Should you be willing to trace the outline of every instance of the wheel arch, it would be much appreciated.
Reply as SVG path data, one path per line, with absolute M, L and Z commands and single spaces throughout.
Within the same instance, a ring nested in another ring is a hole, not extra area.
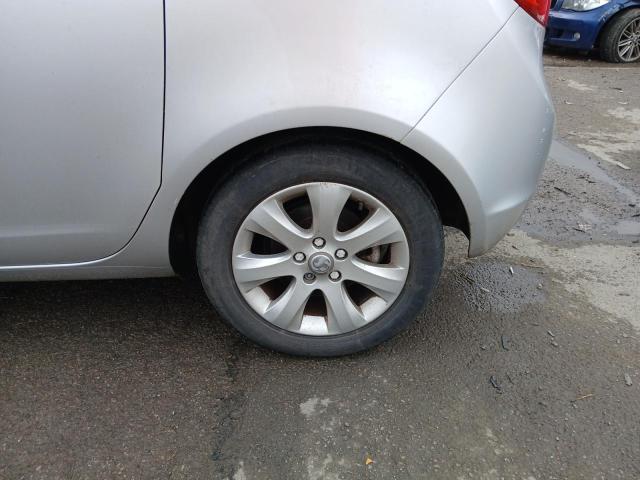
M 409 169 L 418 177 L 422 184 L 432 195 L 444 225 L 455 227 L 469 237 L 470 233 L 469 219 L 461 198 L 447 177 L 427 159 L 415 151 L 393 139 L 365 131 L 339 127 L 303 127 L 272 132 L 246 141 L 230 149 L 209 163 L 192 181 L 182 196 L 174 213 L 171 225 L 169 243 L 169 255 L 172 267 L 177 273 L 187 275 L 195 272 L 195 242 L 199 220 L 208 200 L 233 173 L 252 162 L 262 153 L 284 145 L 335 142 L 346 142 L 364 149 L 382 150 L 399 168 Z

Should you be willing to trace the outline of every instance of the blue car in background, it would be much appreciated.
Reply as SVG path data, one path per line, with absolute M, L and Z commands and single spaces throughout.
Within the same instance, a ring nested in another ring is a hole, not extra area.
M 640 60 L 640 0 L 551 0 L 551 8 L 545 41 L 547 45 L 565 47 L 580 50 L 591 50 L 598 47 L 601 57 L 606 61 L 618 63 L 628 63 Z

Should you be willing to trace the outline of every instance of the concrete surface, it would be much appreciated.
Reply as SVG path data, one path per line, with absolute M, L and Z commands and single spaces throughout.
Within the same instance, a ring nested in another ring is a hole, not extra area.
M 267 352 L 246 342 L 215 317 L 199 287 L 179 280 L 153 280 L 16 284 L 0 284 L 0 479 L 329 479 L 467 479 L 640 478 L 640 272 L 638 176 L 640 169 L 640 85 L 638 68 L 616 68 L 578 57 L 565 63 L 549 58 L 548 76 L 559 110 L 558 138 L 537 195 L 519 224 L 492 253 L 473 261 L 465 258 L 466 239 L 456 232 L 447 231 L 447 266 L 432 305 L 405 334 L 365 354 L 334 360 L 304 360 Z M 628 171 L 610 161 L 625 163 Z

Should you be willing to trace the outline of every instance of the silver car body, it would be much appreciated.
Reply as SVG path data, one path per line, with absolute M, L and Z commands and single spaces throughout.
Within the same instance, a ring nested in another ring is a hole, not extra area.
M 541 48 L 545 30 L 512 0 L 402 0 L 326 0 L 318 3 L 287 0 L 192 0 L 187 2 L 152 0 L 69 1 L 26 0 L 4 2 L 0 25 L 0 280 L 136 277 L 174 275 L 169 256 L 169 239 L 174 212 L 188 187 L 205 168 L 230 149 L 265 134 L 300 127 L 340 127 L 361 130 L 404 144 L 437 168 L 455 188 L 465 208 L 469 224 L 470 256 L 488 251 L 516 222 L 535 188 L 550 146 L 554 114 L 542 71 Z

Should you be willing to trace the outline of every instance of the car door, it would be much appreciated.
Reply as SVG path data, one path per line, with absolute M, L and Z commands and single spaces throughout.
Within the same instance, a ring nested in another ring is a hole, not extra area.
M 74 263 L 94 260 L 111 255 L 127 244 L 140 224 L 160 185 L 163 125 L 164 79 L 164 33 L 162 0 L 5 0 L 0 17 L 0 266 Z

